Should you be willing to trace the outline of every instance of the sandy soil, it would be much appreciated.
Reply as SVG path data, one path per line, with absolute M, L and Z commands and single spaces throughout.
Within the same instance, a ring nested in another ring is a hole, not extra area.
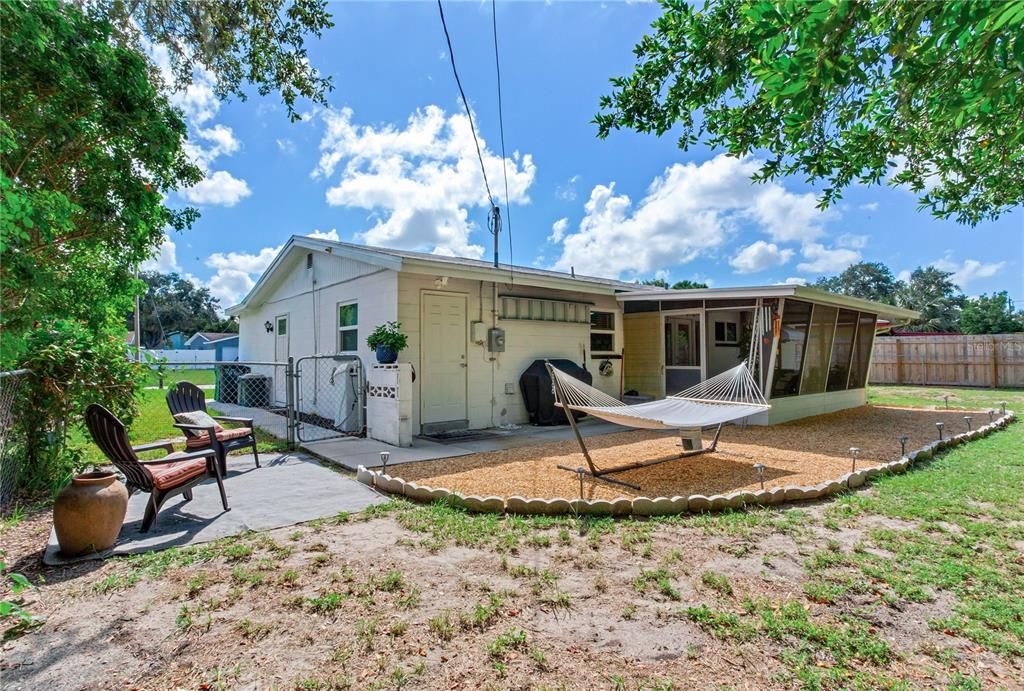
M 641 486 L 641 491 L 588 479 L 584 482 L 584 498 L 612 499 L 619 496 L 668 496 L 698 494 L 710 495 L 761 488 L 753 464 L 765 464 L 765 488 L 790 485 L 813 485 L 842 475 L 851 469 L 850 447 L 859 447 L 858 469 L 899 458 L 899 435 L 909 435 L 908 452 L 938 438 L 935 422 L 943 422 L 948 434 L 967 430 L 963 411 L 930 411 L 870 406 L 769 427 L 724 427 L 715 452 L 619 473 L 613 477 Z M 575 441 L 561 442 L 403 465 L 393 471 L 398 476 L 417 483 L 482 496 L 579 497 L 578 476 L 557 468 L 558 464 L 575 468 L 586 464 Z M 660 432 L 634 431 L 592 437 L 586 442 L 597 467 L 609 468 L 639 461 L 669 457 L 679 453 L 679 437 Z M 975 427 L 988 421 L 986 413 L 973 413 Z M 711 441 L 712 433 L 705 433 L 705 446 Z

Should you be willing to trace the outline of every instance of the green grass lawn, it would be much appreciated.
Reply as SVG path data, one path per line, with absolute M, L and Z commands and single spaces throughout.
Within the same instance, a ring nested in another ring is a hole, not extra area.
M 164 387 L 170 387 L 180 381 L 188 381 L 198 385 L 211 385 L 215 384 L 215 369 L 211 368 L 207 369 L 177 369 L 167 368 L 164 374 L 163 383 Z M 151 370 L 146 373 L 145 386 L 158 386 L 160 382 L 156 371 Z
M 987 410 L 991 408 L 998 408 L 1001 401 L 1006 401 L 1009 409 L 1024 412 L 1024 389 L 1002 389 L 955 387 L 917 387 L 897 385 L 870 385 L 868 389 L 868 404 L 939 409 L 944 408 L 946 404 L 944 397 L 948 396 L 948 407 L 976 410 Z

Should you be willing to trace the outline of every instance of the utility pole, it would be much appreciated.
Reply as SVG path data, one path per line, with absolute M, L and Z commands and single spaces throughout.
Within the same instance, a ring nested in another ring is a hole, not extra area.
M 493 263 L 495 268 L 499 268 L 499 236 L 501 224 L 500 210 L 498 206 L 492 204 L 491 215 L 491 230 L 494 240 L 494 246 Z
M 137 292 L 134 299 L 134 341 L 136 362 L 141 362 L 141 324 L 140 297 Z M 135 277 L 138 281 L 139 275 L 139 269 L 137 264 L 135 270 Z

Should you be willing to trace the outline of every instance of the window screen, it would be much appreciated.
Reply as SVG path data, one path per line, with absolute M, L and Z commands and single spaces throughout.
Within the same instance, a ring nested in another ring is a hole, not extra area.
M 780 327 L 781 331 L 776 357 L 771 396 L 775 398 L 797 395 L 800 390 L 800 380 L 805 346 L 812 308 L 812 303 L 787 299 L 784 304 Z
M 848 386 L 849 389 L 863 388 L 867 377 L 871 350 L 873 343 L 876 315 L 872 314 L 860 313 Z
M 858 319 L 858 315 L 856 311 L 841 309 L 839 312 L 835 335 L 832 348 L 826 391 L 840 391 L 846 389 L 850 367 L 850 361 L 852 354 Z
M 834 307 L 817 304 L 813 305 L 811 324 L 805 349 L 803 372 L 801 380 L 800 393 L 805 394 L 824 393 L 826 384 L 838 309 Z

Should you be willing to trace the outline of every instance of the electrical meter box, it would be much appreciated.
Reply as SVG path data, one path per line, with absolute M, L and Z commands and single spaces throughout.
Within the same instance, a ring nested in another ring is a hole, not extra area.
M 505 330 L 501 328 L 489 328 L 487 334 L 488 352 L 505 352 Z
M 471 324 L 471 341 L 478 345 L 484 345 L 486 341 L 486 327 L 483 321 L 473 321 Z

